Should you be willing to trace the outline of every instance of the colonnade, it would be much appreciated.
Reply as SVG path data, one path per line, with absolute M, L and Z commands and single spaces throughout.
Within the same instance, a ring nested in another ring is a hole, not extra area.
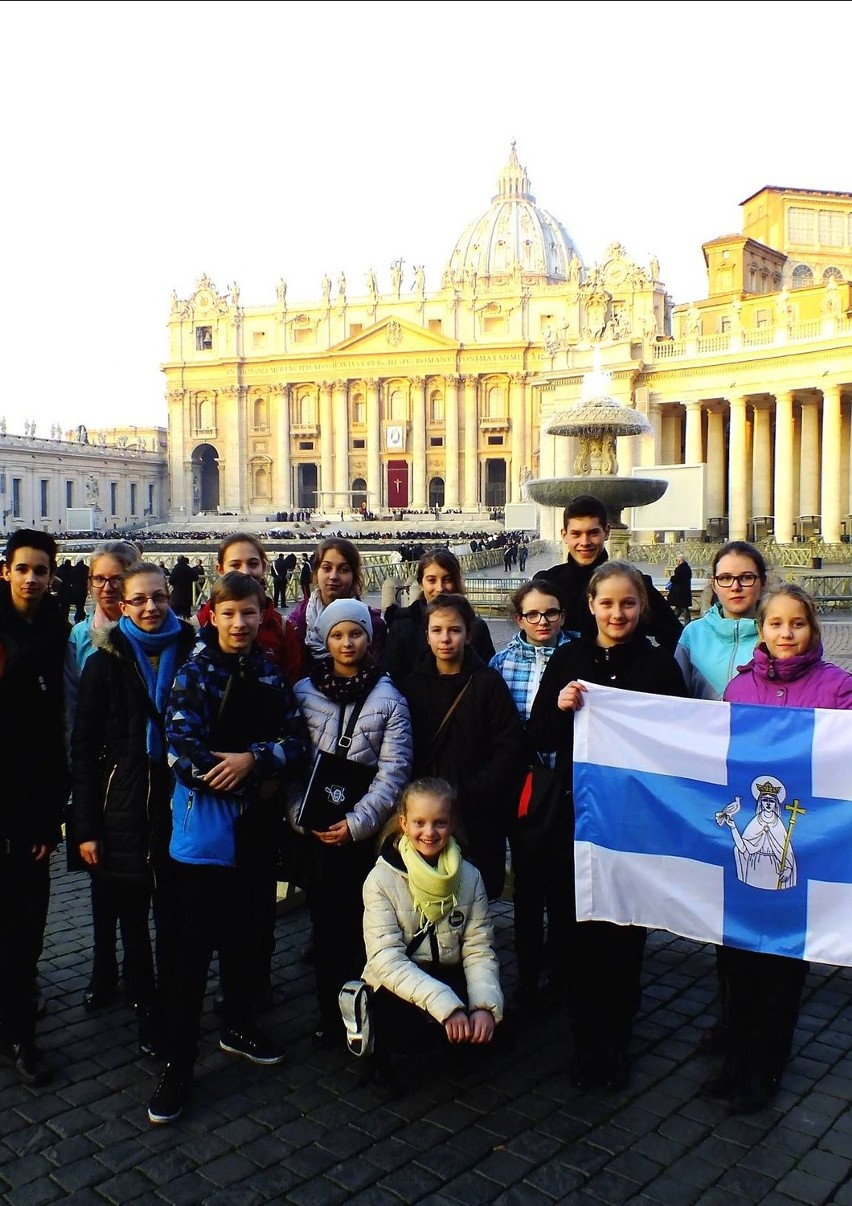
M 707 464 L 706 509 L 707 518 L 727 516 L 729 537 L 742 540 L 749 535 L 752 521 L 766 519 L 778 543 L 790 543 L 802 529 L 797 522 L 812 517 L 825 542 L 838 542 L 852 510 L 852 477 L 850 473 L 850 454 L 852 386 L 848 383 L 826 382 L 818 385 L 767 393 L 732 392 L 726 397 L 688 399 L 676 405 L 660 400 L 650 404 L 650 419 L 655 431 L 653 455 L 656 463 Z

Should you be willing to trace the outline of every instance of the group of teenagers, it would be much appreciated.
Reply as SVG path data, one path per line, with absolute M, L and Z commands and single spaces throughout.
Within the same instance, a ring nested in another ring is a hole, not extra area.
M 124 985 L 139 1017 L 139 1049 L 166 1062 L 147 1112 L 153 1124 L 178 1119 L 190 1093 L 210 961 L 219 954 L 221 1050 L 260 1065 L 278 1065 L 286 1054 L 255 1020 L 270 998 L 278 851 L 306 892 L 310 912 L 318 1015 L 313 1041 L 323 1048 L 345 1043 L 338 996 L 345 983 L 361 978 L 372 991 L 376 1074 L 391 1078 L 390 1056 L 439 1042 L 485 1044 L 492 1039 L 504 1007 L 487 903 L 503 892 L 507 841 L 512 853 L 519 1014 L 567 1002 L 575 1038 L 569 1076 L 578 1088 L 627 1085 L 631 1028 L 639 1003 L 644 929 L 575 919 L 571 731 L 588 682 L 647 692 L 796 706 L 852 707 L 852 676 L 824 662 L 814 603 L 796 587 L 769 588 L 760 551 L 740 541 L 723 546 L 712 562 L 713 605 L 683 630 L 665 600 L 634 566 L 606 558 L 608 523 L 602 503 L 586 495 L 565 508 L 562 536 L 568 559 L 524 584 L 511 598 L 517 633 L 500 654 L 466 598 L 459 563 L 446 548 L 425 553 L 417 567 L 420 597 L 387 624 L 361 600 L 361 561 L 355 545 L 339 536 L 321 542 L 314 555 L 312 588 L 284 621 L 266 592 L 267 554 L 256 536 L 237 533 L 221 543 L 210 598 L 190 625 L 174 616 L 162 571 L 121 541 L 98 547 L 90 560 L 94 613 L 69 632 L 46 593 L 57 553 L 51 537 L 23 530 L 9 538 L 0 592 L 0 696 L 5 716 L 2 761 L 14 791 L 2 804 L 0 959 L 14 972 L 0 989 L 0 1055 L 28 1084 L 45 1084 L 52 1074 L 35 1043 L 35 979 L 49 892 L 47 857 L 66 818 L 69 852 L 90 870 L 95 950 L 84 1006 L 97 1011 L 114 996 L 119 978 L 115 928 L 121 929 Z M 725 1061 L 707 1089 L 739 1110 L 758 1109 L 771 1098 L 790 1050 L 805 963 L 718 947 L 719 1019 L 706 1036 Z M 342 818 L 313 831 L 298 824 L 305 785 L 319 754 L 337 755 L 370 768 L 368 785 Z M 250 731 L 261 690 L 265 719 Z M 41 743 L 41 760 L 20 762 Z

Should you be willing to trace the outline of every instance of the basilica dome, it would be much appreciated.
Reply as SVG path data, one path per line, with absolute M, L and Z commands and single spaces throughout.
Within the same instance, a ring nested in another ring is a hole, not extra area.
M 445 273 L 444 284 L 485 282 L 519 275 L 556 282 L 564 281 L 573 273 L 578 277 L 582 264 L 572 239 L 558 220 L 536 204 L 525 168 L 520 165 L 513 141 L 509 158 L 498 179 L 497 191 L 488 210 L 469 225 L 457 241 Z

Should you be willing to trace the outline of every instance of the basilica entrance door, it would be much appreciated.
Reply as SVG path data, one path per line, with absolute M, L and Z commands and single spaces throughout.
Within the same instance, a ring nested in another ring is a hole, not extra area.
M 390 460 L 387 464 L 387 506 L 392 509 L 403 509 L 409 507 L 409 467 L 407 462 L 403 460 Z

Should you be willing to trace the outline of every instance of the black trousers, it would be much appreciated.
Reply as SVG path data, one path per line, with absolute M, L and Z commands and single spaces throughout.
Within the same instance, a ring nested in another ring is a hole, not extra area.
M 150 938 L 149 917 L 151 906 L 151 889 L 143 884 L 130 883 L 95 874 L 91 878 L 91 892 L 94 938 L 92 982 L 98 989 L 107 989 L 117 983 L 118 973 L 116 954 L 116 926 L 120 929 L 123 952 L 123 973 L 129 997 L 136 1004 L 148 1008 L 153 1001 L 155 986 L 153 951 Z
M 166 1052 L 170 1060 L 188 1067 L 193 1064 L 197 1053 L 199 1026 L 210 962 L 214 951 L 219 951 L 220 972 L 224 994 L 224 1027 L 240 1028 L 249 1022 L 251 1000 L 249 939 L 251 922 L 245 875 L 230 867 L 174 863 L 177 915 L 175 942 L 175 961 L 168 980 Z
M 598 921 L 576 922 L 573 929 L 569 967 L 569 998 L 573 1019 L 575 1051 L 592 1055 L 611 1049 L 626 1050 L 632 1031 L 632 1024 L 641 1002 L 641 972 L 647 933 L 643 927 L 617 925 Z
M 338 1003 L 339 990 L 347 980 L 360 977 L 366 961 L 363 933 L 363 884 L 375 860 L 374 845 L 370 840 L 334 847 L 322 845 L 311 837 L 311 864 L 308 900 L 314 935 L 314 965 L 321 1029 L 331 1032 L 342 1026 Z
M 32 856 L 29 843 L 15 840 L 0 839 L 0 984 L 0 1021 L 6 1038 L 14 1042 L 31 1045 L 35 1037 L 36 1012 L 33 985 L 42 948 L 49 903 L 50 887 L 49 855 L 37 862 Z
M 374 1049 L 377 1056 L 396 1054 L 411 1054 L 425 1050 L 447 1041 L 445 1028 L 425 1011 L 414 1004 L 401 998 L 383 987 L 379 987 L 370 999 L 375 1038 Z M 431 965 L 427 969 L 439 979 L 450 986 L 463 1002 L 467 1004 L 467 989 L 463 966 L 439 966 Z
M 795 1028 L 798 1017 L 801 992 L 809 967 L 807 961 L 725 947 L 720 949 L 720 969 L 724 970 L 727 986 L 729 1038 L 729 1055 L 736 1059 L 743 1074 L 754 1072 L 774 1079 L 780 1076 L 789 1057 Z
M 514 920 L 515 948 L 521 990 L 535 990 L 544 962 L 544 922 L 546 913 L 549 961 L 556 979 L 567 980 L 573 930 L 576 926 L 575 913 L 573 852 L 568 840 L 548 842 L 534 851 L 520 838 L 510 836 L 514 882 Z

